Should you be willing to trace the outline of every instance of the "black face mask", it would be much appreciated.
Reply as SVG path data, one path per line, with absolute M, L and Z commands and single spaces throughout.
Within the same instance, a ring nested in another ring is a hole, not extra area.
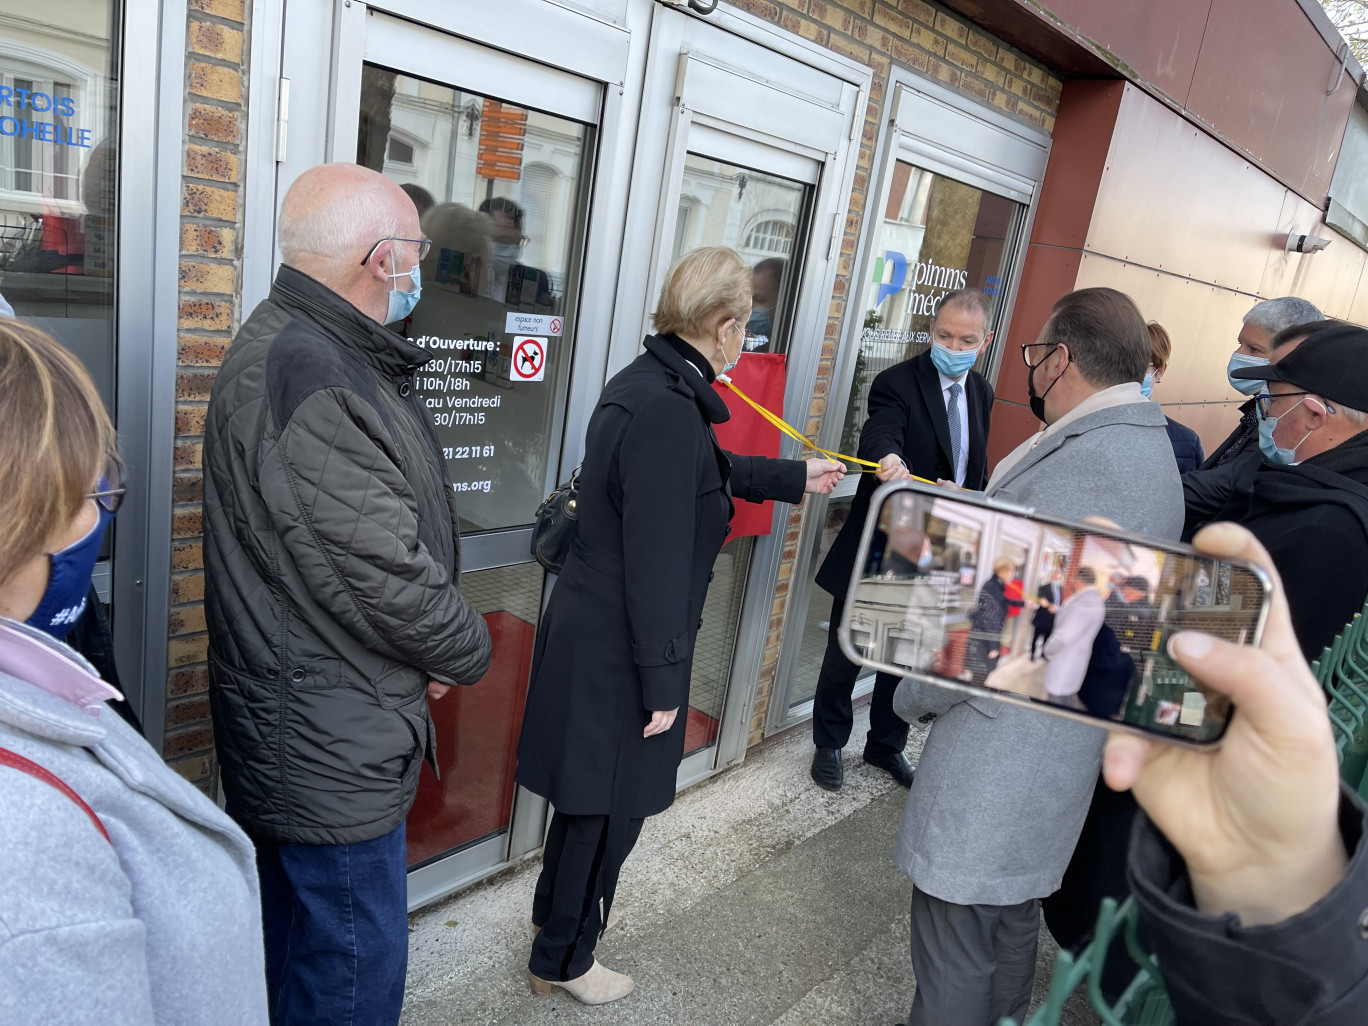
M 1029 407 L 1034 415 L 1042 422 L 1046 422 L 1044 401 L 1046 396 L 1062 376 L 1062 372 L 1048 387 L 1043 394 L 1037 395 L 1034 386 L 1034 372 L 1060 347 L 1056 345 L 1050 352 L 1035 365 L 1031 367 L 1028 373 L 1028 385 Z

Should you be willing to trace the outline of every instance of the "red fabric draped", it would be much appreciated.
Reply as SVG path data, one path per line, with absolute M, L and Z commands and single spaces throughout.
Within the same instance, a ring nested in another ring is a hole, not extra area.
M 731 412 L 731 420 L 714 428 L 719 442 L 725 450 L 739 454 L 779 457 L 781 434 L 724 384 L 714 384 Z M 745 353 L 729 376 L 748 397 L 771 411 L 782 415 L 784 401 L 786 358 L 780 354 Z M 773 519 L 773 503 L 754 504 L 737 498 L 731 522 L 732 530 L 729 540 L 749 535 L 764 535 L 771 532 Z

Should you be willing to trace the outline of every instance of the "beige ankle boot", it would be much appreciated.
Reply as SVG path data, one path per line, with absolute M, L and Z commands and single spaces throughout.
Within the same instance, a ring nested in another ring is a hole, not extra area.
M 546 997 L 551 994 L 553 987 L 560 987 L 582 1003 L 588 1005 L 601 1005 L 621 999 L 632 992 L 634 984 L 630 977 L 608 969 L 595 960 L 589 971 L 577 978 L 567 981 L 547 981 L 530 974 L 531 989 L 536 996 Z

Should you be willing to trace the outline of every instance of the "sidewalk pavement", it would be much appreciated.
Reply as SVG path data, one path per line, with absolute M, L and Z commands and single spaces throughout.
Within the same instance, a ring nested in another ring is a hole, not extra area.
M 892 847 L 907 792 L 860 761 L 868 707 L 861 709 L 846 753 L 846 786 L 834 795 L 818 788 L 809 780 L 810 734 L 802 729 L 748 756 L 743 764 L 682 793 L 667 812 L 647 820 L 639 842 L 623 869 L 614 906 L 623 921 L 598 944 L 599 961 L 634 978 L 636 991 L 613 1005 L 586 1008 L 558 990 L 548 1000 L 532 996 L 526 977 L 532 893 L 540 863 L 537 858 L 411 917 L 409 972 L 402 1026 L 454 1026 L 458 1024 L 679 1024 L 683 1026 L 891 1026 L 905 1022 L 914 987 L 908 952 L 911 884 L 892 861 Z M 1043 927 L 1036 983 L 1037 1001 L 1048 985 L 1055 949 Z M 1091 1026 L 1099 1021 L 1080 994 L 1073 997 L 1062 1026 Z M 908 753 L 914 763 L 924 734 L 913 733 Z

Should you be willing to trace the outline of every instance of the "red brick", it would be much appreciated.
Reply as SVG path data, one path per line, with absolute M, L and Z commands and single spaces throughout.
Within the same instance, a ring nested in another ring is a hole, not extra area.
M 179 313 L 178 326 L 183 329 L 198 330 L 228 330 L 232 328 L 234 307 L 232 301 L 215 301 L 204 299 L 196 299 L 182 298 L 179 305 Z
M 237 155 L 227 151 L 206 146 L 194 144 L 187 146 L 185 157 L 185 171 L 188 177 L 207 179 L 222 182 L 237 182 L 239 167 Z
M 202 633 L 206 629 L 204 604 L 197 604 L 170 611 L 168 619 L 168 637 L 175 637 L 183 635 Z
M 237 221 L 238 197 L 236 190 L 188 183 L 184 186 L 183 195 L 182 214 L 186 216 L 210 218 L 231 222 Z
M 163 744 L 163 757 L 169 761 L 195 753 L 209 752 L 213 746 L 213 736 L 212 727 L 206 724 L 167 734 Z
M 180 471 L 173 476 L 173 503 L 181 503 L 202 502 L 203 494 L 203 475 L 201 471 Z
M 171 552 L 171 572 L 183 571 L 203 570 L 202 544 L 198 541 L 173 544 Z
M 229 103 L 240 103 L 242 98 L 242 84 L 240 72 L 236 69 L 192 60 L 187 69 L 187 91 L 193 94 Z
M 176 398 L 180 400 L 197 401 L 208 401 L 213 384 L 215 376 L 212 372 L 196 371 L 182 371 L 177 374 Z
M 203 405 L 178 404 L 176 408 L 175 429 L 175 436 L 196 436 L 203 435 L 207 411 L 207 407 Z
M 202 512 L 198 505 L 182 509 L 173 510 L 172 533 L 172 539 L 181 539 L 199 536 L 202 532 Z M 175 633 L 186 633 L 189 631 L 181 631 Z M 206 629 L 201 627 L 196 630 Z
M 231 338 L 193 335 L 181 335 L 178 340 L 178 363 L 183 365 L 216 367 L 220 365 L 231 342 Z
M 236 277 L 234 267 L 230 264 L 218 264 L 190 261 L 183 261 L 179 264 L 178 273 L 180 288 L 184 291 L 211 292 L 230 296 L 234 294 Z M 229 309 L 229 323 L 231 324 L 231 303 Z
M 182 697 L 206 692 L 209 685 L 207 668 L 203 667 L 176 670 L 168 675 L 167 693 L 169 698 Z
M 168 644 L 168 662 L 170 667 L 181 667 L 189 664 L 205 662 L 207 658 L 207 634 L 193 637 L 181 637 L 173 638 Z M 189 751 L 197 749 L 185 749 Z
M 211 753 L 206 754 L 202 753 L 188 756 L 170 761 L 168 765 L 177 773 L 192 783 L 208 782 L 212 775 L 214 759 Z
M 188 573 L 173 576 L 171 580 L 171 604 L 181 604 L 189 602 L 202 601 L 204 597 L 205 587 L 204 573 Z
M 182 253 L 221 257 L 230 257 L 234 255 L 236 233 L 234 228 L 182 223 L 180 231 L 180 248 Z
M 237 112 L 220 107 L 197 103 L 191 105 L 187 122 L 188 134 L 223 142 L 239 142 L 239 117 Z
M 189 21 L 188 37 L 191 50 L 195 53 L 221 59 L 232 64 L 241 64 L 243 53 L 243 31 L 193 17 Z

